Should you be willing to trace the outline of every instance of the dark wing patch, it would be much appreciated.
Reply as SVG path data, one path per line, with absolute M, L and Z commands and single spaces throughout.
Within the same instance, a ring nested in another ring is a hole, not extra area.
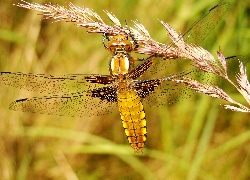
M 116 78 L 115 76 L 105 75 L 86 75 L 85 78 L 86 81 L 92 83 L 103 84 L 105 85 L 110 84 L 114 82 Z
M 132 71 L 129 74 L 128 78 L 133 79 L 135 79 L 142 76 L 154 63 L 154 59 L 155 59 L 154 57 L 150 57 L 148 58 L 141 64 Z
M 156 88 L 162 83 L 160 79 L 153 79 L 155 80 L 150 80 L 138 81 L 136 82 L 134 87 L 138 94 L 141 98 L 146 98 L 149 94 L 154 92 L 155 88 Z
M 89 91 L 89 95 L 92 97 L 99 98 L 102 100 L 107 100 L 109 102 L 117 102 L 117 88 L 111 87 L 113 86 L 109 86 L 107 87 L 96 89 L 94 89 Z

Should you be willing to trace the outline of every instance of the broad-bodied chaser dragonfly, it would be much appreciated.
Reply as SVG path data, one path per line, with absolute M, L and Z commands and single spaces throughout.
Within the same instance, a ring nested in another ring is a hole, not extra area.
M 87 75 L 81 74 L 73 74 L 58 76 L 39 74 L 30 74 L 6 72 L 1 72 L 0 77 L 0 83 L 6 85 L 46 94 L 49 95 L 42 97 L 26 98 L 17 100 L 10 104 L 10 109 L 20 111 L 48 114 L 51 115 L 74 116 L 92 116 L 104 114 L 108 112 L 112 112 L 118 107 L 125 133 L 131 146 L 135 152 L 142 152 L 146 139 L 147 132 L 145 114 L 143 104 L 153 103 L 164 104 L 175 102 L 176 100 L 174 96 L 179 93 L 178 85 L 170 80 L 190 74 L 189 72 L 185 72 L 171 75 L 167 75 L 169 69 L 161 68 L 166 74 L 162 77 L 157 77 L 158 65 L 163 66 L 168 64 L 169 62 L 165 60 L 157 60 L 157 58 L 151 56 L 147 58 L 140 64 L 134 68 L 134 62 L 136 58 L 131 57 L 130 52 L 135 50 L 135 43 L 128 40 L 128 35 L 114 35 L 110 40 L 106 48 L 113 53 L 110 62 L 110 75 L 91 74 Z M 217 22 L 213 24 L 213 19 L 219 19 L 217 12 L 224 6 L 223 4 L 213 8 L 204 16 L 192 26 L 184 36 L 187 40 L 196 33 L 196 27 L 210 25 L 199 36 L 199 41 L 206 37 L 210 30 L 213 29 Z

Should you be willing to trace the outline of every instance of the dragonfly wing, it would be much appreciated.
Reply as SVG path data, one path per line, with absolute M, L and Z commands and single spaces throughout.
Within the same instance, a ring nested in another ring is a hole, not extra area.
M 190 28 L 186 31 L 183 36 L 186 43 L 190 43 L 199 44 L 203 41 L 216 26 L 223 17 L 227 12 L 230 8 L 230 3 L 226 2 L 225 2 L 222 3 L 217 5 L 212 8 L 205 14 L 199 19 L 192 24 Z
M 145 105 L 149 104 L 151 106 L 156 106 L 170 104 L 181 101 L 184 99 L 187 99 L 197 94 L 196 90 L 192 90 L 191 88 L 199 90 L 204 94 L 211 95 L 213 92 L 213 87 L 222 87 L 227 84 L 229 85 L 227 79 L 212 73 L 202 71 L 197 68 L 193 68 L 188 71 L 185 71 L 165 77 L 156 79 L 149 80 L 145 80 L 137 81 L 135 86 L 140 96 L 143 100 Z M 247 68 L 249 67 L 248 59 L 243 56 L 233 56 L 225 58 L 225 71 L 229 80 L 235 84 L 239 84 L 239 78 L 241 74 L 247 79 L 250 75 L 240 69 L 240 63 Z M 183 80 L 184 81 L 189 84 L 188 85 L 177 83 Z M 242 81 L 246 87 L 247 81 Z
M 188 44 L 192 44 L 199 45 L 210 33 L 216 26 L 223 17 L 228 11 L 230 8 L 230 3 L 226 2 L 219 4 L 210 9 L 210 10 L 199 19 L 193 23 L 189 29 L 182 35 L 181 36 L 177 36 L 176 32 L 172 29 L 171 28 L 167 28 L 169 32 L 169 36 L 170 35 L 174 41 L 174 42 L 168 45 L 160 44 L 157 45 L 151 44 L 141 49 L 139 47 L 139 52 L 145 54 L 147 54 L 155 56 L 164 57 L 165 59 L 174 58 L 180 57 L 180 54 L 178 52 L 178 47 L 175 46 L 181 46 L 183 45 L 183 41 Z M 181 58 L 182 57 L 190 58 L 190 55 L 193 56 L 190 53 L 187 57 L 186 55 L 181 53 Z M 163 26 L 167 26 L 169 25 L 165 25 Z M 195 53 L 195 50 L 194 52 L 191 53 Z
M 181 100 L 190 98 L 195 92 L 190 89 L 187 87 L 177 83 L 171 80 L 174 79 L 181 79 L 183 76 L 188 77 L 190 73 L 191 74 L 195 72 L 196 71 L 192 71 L 188 72 L 185 72 L 176 74 L 168 77 L 156 79 L 148 80 L 140 80 L 135 82 L 135 88 L 139 95 L 143 100 L 144 105 L 157 106 L 171 104 L 181 101 Z
M 97 90 L 82 92 L 73 93 L 60 95 L 55 95 L 40 97 L 28 98 L 17 100 L 10 104 L 10 109 L 18 111 L 31 112 L 36 113 L 53 115 L 70 116 L 94 116 L 101 115 L 113 112 L 117 108 L 116 97 L 112 98 L 113 95 L 108 93 L 112 93 L 116 90 L 108 92 L 105 97 L 99 88 L 98 92 L 103 96 L 97 96 Z M 107 91 L 104 88 L 103 92 Z
M 149 59 L 141 65 L 138 66 L 132 73 L 139 71 L 142 75 L 137 79 L 142 80 L 157 79 L 157 78 L 161 79 L 163 77 L 167 77 L 172 75 L 176 73 L 177 72 L 188 71 L 188 69 L 198 69 L 193 66 L 193 62 L 192 61 L 188 59 L 184 59 L 178 58 L 174 60 L 163 60 L 160 58 L 155 57 Z M 149 65 L 151 67 L 148 67 L 145 70 L 143 64 Z M 153 61 L 152 63 L 150 62 Z
M 199 69 L 193 67 L 189 64 L 192 62 L 190 60 L 180 59 L 173 61 L 164 61 L 159 58 L 149 58 L 128 75 L 133 79 L 134 79 L 132 84 L 134 89 L 139 95 L 143 100 L 145 104 L 150 104 L 151 106 L 155 106 L 169 104 L 179 101 L 184 98 L 188 98 L 190 97 L 189 93 L 194 93 L 187 87 L 172 81 L 174 79 L 181 79 L 181 78 L 195 75 Z M 189 70 L 174 74 L 173 72 L 180 71 L 180 68 L 187 68 L 187 64 L 191 66 Z
M 6 72 L 1 72 L 0 75 L 0 83 L 6 85 L 27 90 L 41 93 L 54 94 L 62 94 L 74 92 L 84 91 L 92 88 L 98 88 L 104 86 L 105 84 L 109 84 L 113 82 L 112 77 L 108 75 L 91 75 L 73 74 L 58 76 L 47 75 L 41 74 L 25 74 L 20 72 L 16 73 Z

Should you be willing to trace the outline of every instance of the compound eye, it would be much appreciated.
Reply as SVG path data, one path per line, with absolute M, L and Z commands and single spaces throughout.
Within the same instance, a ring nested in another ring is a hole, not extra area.
M 127 45 L 123 48 L 127 51 L 131 51 L 132 49 L 130 45 Z
M 115 51 L 116 47 L 117 46 L 110 45 L 109 48 L 110 51 L 113 52 Z

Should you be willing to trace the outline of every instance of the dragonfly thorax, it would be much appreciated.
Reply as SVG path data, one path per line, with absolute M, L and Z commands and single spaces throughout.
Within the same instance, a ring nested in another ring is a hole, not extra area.
M 124 52 L 120 52 L 113 56 L 112 57 L 110 61 L 110 73 L 113 75 L 125 74 L 129 73 L 132 68 L 133 70 L 133 63 L 134 63 L 130 56 L 127 54 L 122 53 Z

